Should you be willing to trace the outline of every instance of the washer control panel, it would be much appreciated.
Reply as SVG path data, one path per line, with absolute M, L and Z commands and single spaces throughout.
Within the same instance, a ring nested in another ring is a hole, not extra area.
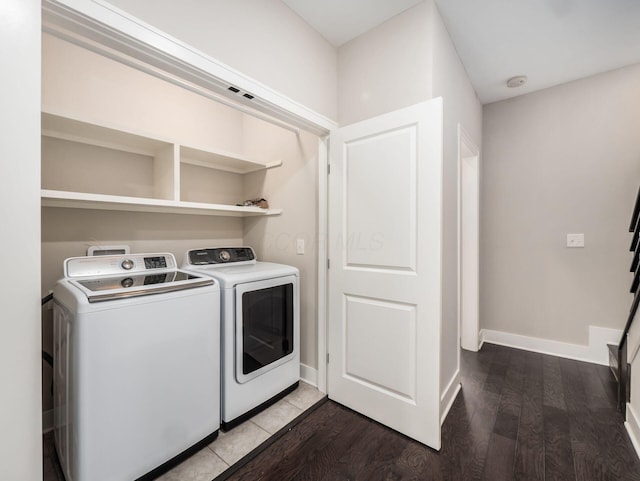
M 214 248 L 198 249 L 192 250 L 187 253 L 187 257 L 189 265 L 206 265 L 223 264 L 245 262 L 256 262 L 255 254 L 252 248 L 248 247 L 234 247 L 230 248 Z
M 136 254 L 93 256 L 69 258 L 64 262 L 65 277 L 75 278 L 82 277 L 114 275 L 125 273 L 134 273 L 149 272 L 150 270 L 171 269 L 176 269 L 177 265 L 173 254 L 169 253 L 161 253 L 157 254 Z

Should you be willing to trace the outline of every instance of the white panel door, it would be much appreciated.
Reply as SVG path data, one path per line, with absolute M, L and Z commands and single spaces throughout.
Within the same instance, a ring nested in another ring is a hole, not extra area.
M 328 390 L 330 398 L 433 448 L 440 448 L 439 395 L 441 296 L 442 105 L 441 98 L 430 101 L 344 127 L 332 132 L 330 137 L 329 216 L 330 220 L 329 319 L 328 337 L 329 343 Z

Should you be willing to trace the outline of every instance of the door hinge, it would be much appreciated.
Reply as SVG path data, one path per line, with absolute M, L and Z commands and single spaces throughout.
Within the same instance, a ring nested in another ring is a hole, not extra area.
M 330 172 L 331 168 L 330 169 L 330 164 L 327 164 L 327 173 L 329 176 Z
M 330 259 L 327 259 L 327 269 L 331 268 L 330 267 Z
M 329 364 L 329 361 L 330 357 L 328 352 L 326 355 L 326 363 Z

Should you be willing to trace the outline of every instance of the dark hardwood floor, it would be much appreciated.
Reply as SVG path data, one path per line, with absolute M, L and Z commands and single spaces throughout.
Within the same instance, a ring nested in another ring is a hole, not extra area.
M 624 429 L 622 416 L 616 409 L 614 380 L 607 367 L 486 344 L 479 353 L 462 352 L 462 389 L 443 427 L 441 452 L 432 450 L 333 402 L 325 403 L 251 461 L 226 479 L 239 481 L 425 480 L 538 480 L 557 481 L 564 480 L 591 481 L 640 480 L 640 463 Z

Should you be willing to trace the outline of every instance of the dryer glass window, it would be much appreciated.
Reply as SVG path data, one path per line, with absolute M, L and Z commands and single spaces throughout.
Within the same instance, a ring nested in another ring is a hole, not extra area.
M 242 372 L 246 375 L 290 354 L 293 350 L 293 320 L 293 284 L 282 285 L 243 293 L 242 301 L 243 345 L 243 361 Z

